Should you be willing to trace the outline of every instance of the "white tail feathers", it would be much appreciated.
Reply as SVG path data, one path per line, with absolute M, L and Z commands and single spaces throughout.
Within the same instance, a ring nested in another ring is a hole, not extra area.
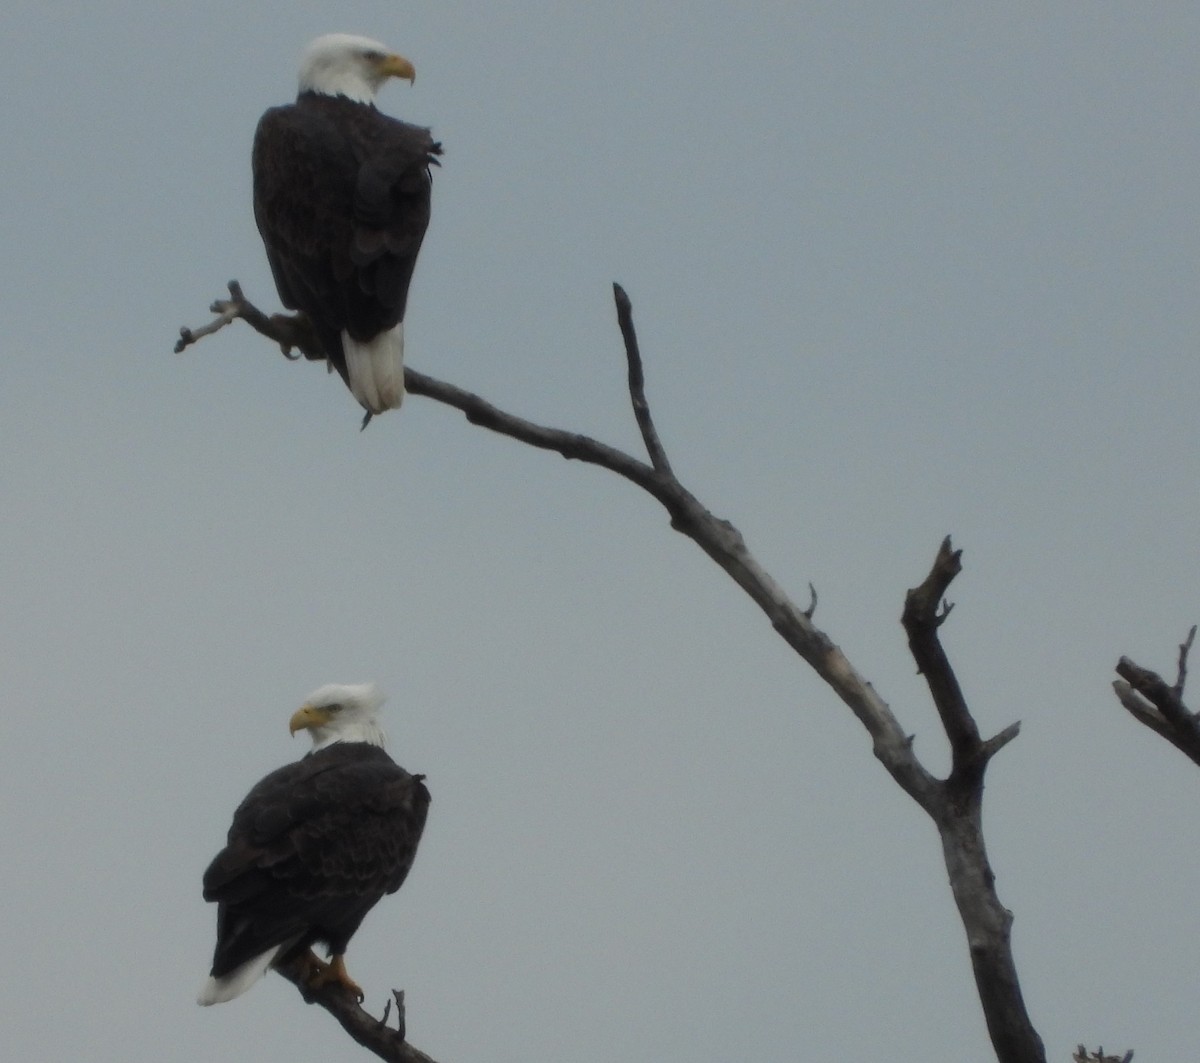
M 231 1000 L 245 992 L 260 978 L 266 973 L 282 946 L 276 946 L 248 961 L 228 974 L 218 978 L 210 976 L 201 988 L 197 998 L 197 1003 L 204 1006 Z
M 380 334 L 370 341 L 359 343 L 343 330 L 341 339 L 347 367 L 350 389 L 363 407 L 372 414 L 378 414 L 401 405 L 404 395 L 403 351 L 404 347 L 402 321 L 391 329 Z

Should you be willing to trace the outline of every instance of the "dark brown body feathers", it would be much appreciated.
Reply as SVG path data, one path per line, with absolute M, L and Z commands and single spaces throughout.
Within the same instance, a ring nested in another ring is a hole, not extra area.
M 347 373 L 341 338 L 344 329 L 357 341 L 367 341 L 402 322 L 415 262 L 430 219 L 431 170 L 442 150 L 427 129 L 390 118 L 372 105 L 306 91 L 292 104 L 269 109 L 259 122 L 253 149 L 254 211 L 280 298 L 286 307 L 306 313 L 318 333 L 330 362 L 346 380 Z
M 422 779 L 401 769 L 382 748 L 364 743 L 337 743 L 266 775 L 250 792 L 235 812 L 226 845 L 203 875 L 204 899 L 218 903 L 217 941 L 211 974 L 218 979 L 274 946 L 284 945 L 281 962 L 319 942 L 328 944 L 331 954 L 341 954 L 369 910 L 384 896 L 399 889 L 412 866 L 431 799 Z

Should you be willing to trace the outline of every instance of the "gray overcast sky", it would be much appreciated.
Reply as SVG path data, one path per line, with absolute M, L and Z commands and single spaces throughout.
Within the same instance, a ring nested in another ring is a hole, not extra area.
M 287 716 L 321 682 L 375 679 L 387 689 L 392 752 L 428 776 L 435 803 L 413 878 L 369 917 L 348 958 L 376 1010 L 393 985 L 407 989 L 412 1042 L 448 1061 L 888 1060 L 951 1063 L 991 1058 L 933 828 L 876 764 L 864 732 L 727 579 L 623 481 L 495 437 L 420 398 L 361 433 L 352 396 L 317 365 L 288 363 L 242 325 L 174 357 L 177 326 L 198 323 L 232 276 L 265 308 L 277 305 L 250 209 L 248 150 L 258 114 L 293 95 L 298 52 L 330 29 L 372 34 L 415 61 L 418 81 L 385 89 L 385 110 L 433 126 L 447 149 L 407 320 L 408 362 L 530 417 L 637 449 L 608 284 L 619 279 L 633 297 L 654 409 L 677 471 L 710 508 L 738 524 L 762 562 L 802 601 L 816 584 L 819 621 L 891 703 L 931 769 L 945 769 L 944 739 L 905 649 L 899 608 L 948 531 L 966 554 L 945 639 L 983 729 L 1024 722 L 989 774 L 986 826 L 1028 1003 L 1053 1060 L 1082 1040 L 1165 1062 L 1195 1057 L 1197 770 L 1125 715 L 1108 689 L 1120 653 L 1170 672 L 1177 643 L 1200 617 L 1197 308 L 1200 7 L 1181 3 L 522 3 L 10 3 L 3 38 L 0 427 L 0 652 L 6 724 L 0 838 L 5 963 L 0 1024 L 12 1060 L 357 1059 L 341 1030 L 276 977 L 215 1010 L 192 1003 L 210 959 L 214 919 L 198 883 L 237 802 L 259 775 L 304 751 L 286 735 Z

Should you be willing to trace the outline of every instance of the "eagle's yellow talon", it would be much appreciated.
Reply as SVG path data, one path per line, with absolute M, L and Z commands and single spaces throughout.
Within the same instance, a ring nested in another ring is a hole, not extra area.
M 365 998 L 365 994 L 361 987 L 350 978 L 346 969 L 343 955 L 337 955 L 332 957 L 328 964 L 324 964 L 314 956 L 312 958 L 319 966 L 308 979 L 309 988 L 318 989 L 330 984 L 336 984 L 352 993 L 360 1005 Z

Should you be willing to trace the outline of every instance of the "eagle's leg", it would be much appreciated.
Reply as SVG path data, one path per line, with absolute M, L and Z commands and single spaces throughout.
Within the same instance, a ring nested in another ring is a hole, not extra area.
M 312 988 L 320 988 L 331 983 L 336 984 L 351 992 L 360 1004 L 364 1000 L 365 994 L 361 987 L 350 978 L 346 969 L 343 954 L 331 956 L 330 962 L 325 964 L 313 957 L 320 966 L 308 979 L 308 985 Z

